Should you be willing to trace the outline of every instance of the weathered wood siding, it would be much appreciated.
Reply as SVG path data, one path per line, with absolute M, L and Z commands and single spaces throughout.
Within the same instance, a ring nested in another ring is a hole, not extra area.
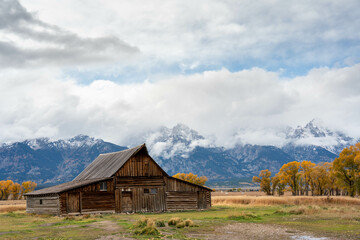
M 117 176 L 116 179 L 116 188 L 120 188 L 137 187 L 144 186 L 151 187 L 155 187 L 164 186 L 165 184 L 164 178 L 162 177 L 121 177 Z
M 211 207 L 211 192 L 208 190 L 199 186 L 182 181 L 174 178 L 166 177 L 165 180 L 166 198 L 167 210 L 171 211 L 174 210 L 180 210 L 201 209 L 206 209 Z
M 59 213 L 60 206 L 59 199 L 59 195 L 57 194 L 50 194 L 52 195 L 36 196 L 27 196 L 26 199 L 26 212 L 30 213 L 45 214 L 51 214 L 58 215 Z
M 116 176 L 116 187 L 119 191 L 116 202 L 117 206 L 117 212 L 161 212 L 166 210 L 165 199 L 165 183 L 164 178 L 160 176 L 150 177 L 146 177 L 142 176 L 138 177 L 124 177 Z M 129 194 L 131 194 L 131 209 L 129 209 Z M 125 191 L 127 195 L 124 194 Z
M 102 192 L 86 192 L 82 193 L 82 213 L 88 212 L 103 211 L 114 211 L 115 209 L 115 198 L 114 193 Z
M 191 210 L 198 209 L 198 193 L 196 192 L 166 192 L 166 198 L 167 210 L 171 211 L 176 210 Z
M 195 185 L 173 178 L 167 178 L 169 177 L 165 178 L 166 186 L 166 191 L 169 192 L 173 191 L 186 192 L 195 192 L 200 191 L 203 189 Z
M 92 184 L 75 189 L 65 192 L 60 194 L 59 200 L 59 204 L 60 214 L 75 213 L 80 213 L 104 211 L 115 211 L 115 197 L 114 188 L 115 184 L 113 179 L 107 181 L 107 191 L 100 191 L 100 182 Z
M 164 172 L 145 151 L 142 150 L 128 160 L 120 169 L 115 175 L 120 177 L 125 176 L 143 177 L 156 176 L 164 176 L 165 174 Z
M 138 187 L 132 189 L 133 205 L 133 211 L 136 212 L 162 212 L 166 210 L 165 207 L 165 195 L 164 188 L 162 187 Z M 151 193 L 151 189 L 156 189 L 156 193 L 154 194 Z M 149 193 L 144 193 L 144 189 L 149 189 Z

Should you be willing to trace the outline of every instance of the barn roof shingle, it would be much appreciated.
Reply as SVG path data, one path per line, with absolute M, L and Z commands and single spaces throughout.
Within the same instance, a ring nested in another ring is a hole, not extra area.
M 38 195 L 49 194 L 59 193 L 70 190 L 80 187 L 88 185 L 94 183 L 106 180 L 111 178 L 101 178 L 99 179 L 91 179 L 79 181 L 74 180 L 70 182 L 68 182 L 54 186 L 38 190 L 24 194 L 26 196 Z
M 130 158 L 138 152 L 145 147 L 146 150 L 145 143 L 136 147 L 129 149 L 113 153 L 101 154 L 90 164 L 73 180 L 82 180 L 93 179 L 110 177 L 114 175 L 126 162 Z

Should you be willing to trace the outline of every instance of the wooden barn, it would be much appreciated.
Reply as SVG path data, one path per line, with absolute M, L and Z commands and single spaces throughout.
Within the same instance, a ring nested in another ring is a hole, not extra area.
M 211 206 L 211 189 L 171 177 L 154 161 L 148 153 L 146 146 L 144 144 L 137 147 L 118 152 L 105 154 L 101 154 L 82 172 L 72 181 L 55 186 L 31 192 L 26 194 L 27 212 L 31 213 L 63 215 L 68 214 L 98 213 L 111 212 L 119 213 L 128 212 L 159 212 L 181 210 L 187 210 L 206 209 Z

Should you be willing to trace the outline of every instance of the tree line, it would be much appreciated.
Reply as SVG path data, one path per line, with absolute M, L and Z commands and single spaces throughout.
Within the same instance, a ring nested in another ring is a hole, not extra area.
M 278 172 L 273 177 L 271 172 L 267 169 L 260 172 L 259 176 L 254 176 L 252 181 L 260 184 L 260 189 L 268 195 L 283 195 L 286 188 L 289 188 L 294 196 L 299 195 L 309 195 L 310 192 L 312 196 L 331 195 L 348 195 L 353 197 L 357 194 L 360 195 L 360 143 L 355 144 L 355 145 L 344 148 L 337 158 L 332 162 L 325 162 L 317 164 L 305 160 L 301 162 L 294 161 L 283 165 Z
M 33 191 L 37 185 L 35 182 L 29 181 L 22 182 L 21 184 L 15 182 L 15 183 L 11 180 L 3 180 L 5 181 L 0 181 L 0 200 L 4 200 L 13 199 L 15 200 L 22 199 L 23 195 L 26 193 Z

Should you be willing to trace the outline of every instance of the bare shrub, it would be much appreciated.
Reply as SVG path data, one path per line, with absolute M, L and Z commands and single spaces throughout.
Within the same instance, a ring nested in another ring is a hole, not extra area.
M 181 219 L 177 217 L 173 218 L 172 218 L 168 221 L 168 225 L 171 226 L 175 226 L 182 221 L 181 220 Z
M 180 222 L 176 224 L 176 227 L 179 228 L 184 228 L 186 226 L 185 222 Z
M 186 227 L 190 227 L 194 226 L 194 222 L 192 220 L 188 219 L 187 218 L 184 222 Z
M 163 220 L 157 220 L 155 223 L 156 227 L 165 227 L 165 221 Z

